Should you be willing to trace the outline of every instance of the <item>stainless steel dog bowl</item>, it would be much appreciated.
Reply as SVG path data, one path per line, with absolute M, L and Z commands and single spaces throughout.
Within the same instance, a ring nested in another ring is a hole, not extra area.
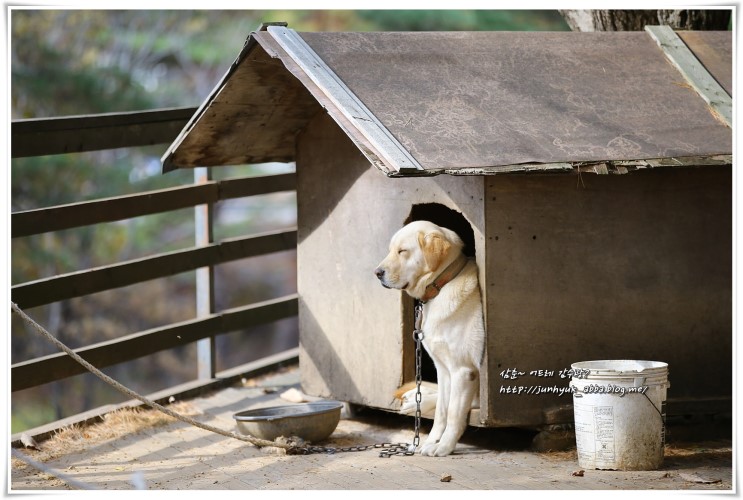
M 341 413 L 342 403 L 337 401 L 319 401 L 308 403 L 270 407 L 244 411 L 234 414 L 238 429 L 241 433 L 267 440 L 273 440 L 280 436 L 288 437 L 296 436 L 312 443 L 322 441 L 332 434 L 339 422 Z

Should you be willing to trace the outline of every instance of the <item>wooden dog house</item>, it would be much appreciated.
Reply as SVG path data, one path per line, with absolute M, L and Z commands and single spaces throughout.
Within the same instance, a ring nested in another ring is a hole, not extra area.
M 385 254 L 390 236 L 408 220 L 427 218 L 460 231 L 478 262 L 488 337 L 481 382 L 481 409 L 470 414 L 472 425 L 533 427 L 572 421 L 572 396 L 558 392 L 570 382 L 560 374 L 574 362 L 596 359 L 652 359 L 670 363 L 669 413 L 731 412 L 732 379 L 732 137 L 730 123 L 732 48 L 731 32 L 679 32 L 661 28 L 644 32 L 558 33 L 537 32 L 297 33 L 281 25 L 267 25 L 250 36 L 238 58 L 165 155 L 164 169 L 266 162 L 296 162 L 298 215 L 298 277 L 301 381 L 306 393 L 394 411 L 393 391 L 413 378 L 412 303 L 406 295 L 381 288 L 372 271 Z

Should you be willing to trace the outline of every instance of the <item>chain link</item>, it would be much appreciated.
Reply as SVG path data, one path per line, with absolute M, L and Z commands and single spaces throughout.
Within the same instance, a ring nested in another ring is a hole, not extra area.
M 422 394 L 421 396 L 422 371 L 421 367 L 422 353 L 422 343 L 424 335 L 422 328 L 422 307 L 423 305 L 421 301 L 416 301 L 415 306 L 415 323 L 413 335 L 416 344 L 415 351 L 415 370 L 416 392 L 415 396 L 416 406 L 414 429 L 413 450 L 418 448 L 420 441 L 419 435 L 420 431 L 421 408 Z
M 341 452 L 354 452 L 365 451 L 371 449 L 381 449 L 380 456 L 386 458 L 393 455 L 413 455 L 414 451 L 410 449 L 409 443 L 377 443 L 375 444 L 345 447 L 332 447 L 310 446 L 291 448 L 286 454 L 298 455 L 321 454 L 333 454 Z
M 334 454 L 340 452 L 352 452 L 365 451 L 371 449 L 381 449 L 379 457 L 388 458 L 395 455 L 408 456 L 413 456 L 420 443 L 420 428 L 422 395 L 420 390 L 422 381 L 421 365 L 422 357 L 422 343 L 424 336 L 422 328 L 422 302 L 416 299 L 415 306 L 414 327 L 413 338 L 415 342 L 415 372 L 416 392 L 415 396 L 416 406 L 413 443 L 379 443 L 367 445 L 344 447 L 300 446 L 290 448 L 286 453 L 291 455 L 328 454 Z

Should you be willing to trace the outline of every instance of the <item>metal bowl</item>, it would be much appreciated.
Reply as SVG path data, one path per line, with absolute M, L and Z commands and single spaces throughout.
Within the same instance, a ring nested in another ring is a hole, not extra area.
M 280 436 L 288 437 L 296 436 L 312 443 L 322 441 L 332 434 L 339 422 L 343 403 L 336 401 L 318 401 L 308 403 L 262 408 L 240 412 L 233 415 L 239 431 L 244 434 L 267 440 L 273 440 Z

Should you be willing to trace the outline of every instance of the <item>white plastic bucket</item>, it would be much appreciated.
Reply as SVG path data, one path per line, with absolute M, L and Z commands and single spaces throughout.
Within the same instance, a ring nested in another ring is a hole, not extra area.
M 656 470 L 662 465 L 665 440 L 665 406 L 667 390 L 670 386 L 668 379 L 668 365 L 664 362 L 632 360 L 602 360 L 581 362 L 572 364 L 571 388 L 573 396 L 576 442 L 580 468 L 588 469 L 633 470 Z

